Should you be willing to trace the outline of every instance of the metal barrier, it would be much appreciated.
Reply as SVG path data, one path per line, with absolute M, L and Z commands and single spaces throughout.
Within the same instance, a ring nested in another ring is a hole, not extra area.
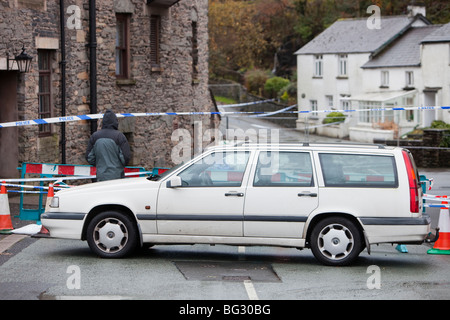
M 96 170 L 95 166 L 87 165 L 60 164 L 38 163 L 34 163 L 24 162 L 21 167 L 16 168 L 21 171 L 21 179 L 26 179 L 26 175 L 32 174 L 37 175 L 41 178 L 53 178 L 69 176 L 76 176 L 90 178 L 96 174 Z M 24 193 L 20 193 L 20 209 L 19 218 L 22 220 L 40 220 L 40 216 L 45 210 L 45 201 L 43 201 L 43 195 L 47 192 L 39 192 L 38 209 L 28 209 L 24 208 Z M 142 167 L 125 167 L 125 173 L 129 173 L 146 172 L 146 170 Z M 39 186 L 44 187 L 44 181 L 39 181 Z M 20 185 L 24 185 L 25 181 L 20 181 Z

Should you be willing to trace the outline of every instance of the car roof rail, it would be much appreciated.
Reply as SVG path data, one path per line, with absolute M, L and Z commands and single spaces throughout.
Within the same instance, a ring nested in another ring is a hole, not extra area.
M 267 146 L 278 145 L 286 147 L 292 146 L 293 147 L 297 147 L 301 146 L 305 147 L 320 146 L 345 147 L 371 147 L 381 149 L 385 149 L 385 145 L 381 144 L 362 143 L 356 142 L 317 142 L 309 143 L 311 142 L 288 143 L 255 143 L 246 141 L 237 145 L 256 146 Z

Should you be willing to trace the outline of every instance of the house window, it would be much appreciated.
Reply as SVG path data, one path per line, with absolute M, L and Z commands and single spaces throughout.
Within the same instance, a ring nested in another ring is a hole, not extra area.
M 409 122 L 413 122 L 414 120 L 414 110 L 405 110 L 404 114 L 407 121 Z M 405 107 L 413 107 L 414 105 L 414 97 L 407 97 L 405 98 L 404 99 L 404 103 Z
M 116 24 L 116 77 L 120 79 L 129 79 L 129 27 L 130 15 L 128 14 L 116 13 L 116 19 L 117 23 Z
M 325 98 L 327 103 L 327 107 L 330 109 L 332 109 L 334 106 L 333 96 L 331 95 L 326 95 Z
M 322 77 L 323 75 L 323 56 L 321 55 L 315 55 L 314 58 L 314 76 L 317 77 Z
M 414 85 L 414 75 L 413 71 L 406 71 L 405 74 L 405 81 L 406 87 L 413 87 Z
M 360 108 L 359 117 L 359 122 L 362 123 L 375 123 L 382 122 L 384 121 L 383 116 L 383 112 L 380 107 L 382 107 L 380 102 L 372 101 L 359 101 L 359 110 Z
M 347 77 L 347 69 L 348 63 L 347 65 L 348 60 L 348 56 L 345 54 L 340 54 L 338 60 L 338 76 L 345 77 Z
M 47 118 L 51 117 L 52 112 L 51 107 L 51 50 L 38 50 L 38 57 L 39 79 L 38 94 L 39 106 L 38 113 L 39 119 Z M 43 124 L 39 126 L 39 135 L 46 135 L 51 134 L 51 124 Z
M 157 15 L 152 15 L 150 19 L 150 60 L 152 71 L 160 71 L 160 41 L 161 17 Z
M 350 110 L 350 101 L 348 100 L 341 100 L 341 106 L 342 110 Z
M 317 111 L 318 109 L 318 107 L 317 100 L 310 100 L 310 103 L 311 111 Z M 314 115 L 316 115 L 315 113 Z
M 381 87 L 389 87 L 389 71 L 381 71 Z

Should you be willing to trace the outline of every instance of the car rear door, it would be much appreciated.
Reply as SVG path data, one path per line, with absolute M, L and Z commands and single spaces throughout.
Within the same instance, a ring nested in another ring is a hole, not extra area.
M 254 167 L 251 173 L 251 177 L 246 192 L 244 212 L 244 236 L 253 237 L 298 238 L 302 236 L 304 226 L 308 216 L 318 205 L 318 190 L 312 158 L 310 151 L 260 151 Z

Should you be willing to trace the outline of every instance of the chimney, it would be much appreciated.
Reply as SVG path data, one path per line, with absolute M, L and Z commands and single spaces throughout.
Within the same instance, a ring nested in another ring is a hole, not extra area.
M 426 17 L 426 7 L 424 3 L 419 1 L 415 1 L 413 0 L 407 7 L 408 16 L 413 17 L 417 15 L 417 14 L 421 14 L 422 16 Z

